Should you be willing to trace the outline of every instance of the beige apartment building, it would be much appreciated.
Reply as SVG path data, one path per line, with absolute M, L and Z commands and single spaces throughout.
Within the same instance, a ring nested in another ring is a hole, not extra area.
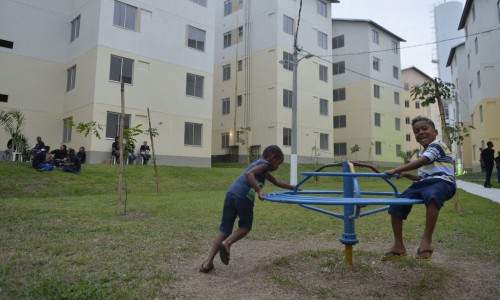
M 290 161 L 292 140 L 293 53 L 295 36 L 297 35 L 300 49 L 298 56 L 297 79 L 297 160 L 301 163 L 310 163 L 316 161 L 329 162 L 333 161 L 332 94 L 332 69 L 331 62 L 320 59 L 331 54 L 331 3 L 336 1 L 313 0 L 303 1 L 300 18 L 300 27 L 298 27 L 300 2 L 280 0 L 254 1 L 233 0 L 221 3 L 216 8 L 214 87 L 213 92 L 214 103 L 213 108 L 212 153 L 215 161 L 247 161 L 249 156 L 259 156 L 265 147 L 272 144 L 280 146 L 284 152 L 286 161 Z
M 332 23 L 333 35 L 333 104 L 334 146 L 335 160 L 349 159 L 358 160 L 387 165 L 400 164 L 402 159 L 397 155 L 404 149 L 405 134 L 402 119 L 402 87 L 400 61 L 400 44 L 404 40 L 371 20 L 347 19 L 333 19 Z
M 26 115 L 25 134 L 33 145 L 38 135 L 54 149 L 64 144 L 72 148 L 86 147 L 88 163 L 101 163 L 110 159 L 111 145 L 118 134 L 119 116 L 121 108 L 120 80 L 125 82 L 125 128 L 140 125 L 147 130 L 149 123 L 160 133 L 155 140 L 156 159 L 160 165 L 211 166 L 212 103 L 213 87 L 215 1 L 199 0 L 182 1 L 124 0 L 58 0 L 48 1 L 26 0 L 1 0 L 0 8 L 0 110 L 18 109 Z M 65 126 L 70 120 L 76 123 L 94 121 L 102 125 L 101 139 L 76 133 L 74 128 Z M 138 135 L 136 151 L 148 135 Z M 0 136 L 2 144 L 9 138 L 2 129 Z

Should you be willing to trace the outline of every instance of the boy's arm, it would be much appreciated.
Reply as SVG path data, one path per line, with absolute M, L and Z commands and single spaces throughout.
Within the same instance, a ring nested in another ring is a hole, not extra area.
M 257 193 L 260 199 L 265 195 L 265 194 L 260 187 L 257 182 L 255 178 L 255 175 L 267 171 L 269 167 L 267 164 L 260 164 L 249 170 L 245 173 L 247 180 L 250 185 Z
M 429 158 L 422 156 L 416 160 L 412 161 L 409 163 L 401 166 L 394 169 L 387 170 L 384 172 L 388 175 L 389 179 L 392 175 L 396 174 L 400 174 L 406 171 L 414 170 L 419 168 L 429 162 Z M 405 174 L 402 176 L 413 180 L 416 180 L 414 179 L 420 180 L 416 178 L 419 177 L 414 175 L 409 174 Z M 415 179 L 412 178 L 415 176 Z
M 269 181 L 276 186 L 277 186 L 284 189 L 294 190 L 294 186 L 291 185 L 281 181 L 277 179 L 269 173 L 268 172 L 267 179 Z

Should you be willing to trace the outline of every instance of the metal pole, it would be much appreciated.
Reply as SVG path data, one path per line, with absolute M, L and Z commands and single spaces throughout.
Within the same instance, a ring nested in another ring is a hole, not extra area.
M 297 185 L 297 79 L 298 57 L 297 59 L 298 52 L 296 47 L 294 47 L 293 60 L 293 74 L 292 109 L 291 148 L 290 174 L 290 185 Z

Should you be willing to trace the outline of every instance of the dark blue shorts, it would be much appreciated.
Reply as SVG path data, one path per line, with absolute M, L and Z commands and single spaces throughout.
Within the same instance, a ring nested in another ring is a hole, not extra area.
M 247 199 L 246 198 L 240 199 L 228 192 L 224 202 L 223 213 L 219 230 L 224 233 L 228 234 L 228 235 L 232 233 L 233 228 L 236 218 L 239 217 L 239 220 L 238 224 L 239 228 L 246 228 L 249 232 L 252 228 L 253 220 L 253 214 L 254 202 Z
M 444 204 L 444 202 L 452 198 L 456 191 L 456 184 L 440 179 L 429 179 L 415 182 L 406 190 L 401 194 L 400 194 L 398 198 L 403 198 L 422 199 L 427 207 L 434 200 L 439 210 Z M 400 217 L 405 220 L 409 214 L 412 208 L 412 205 L 390 205 L 389 214 Z

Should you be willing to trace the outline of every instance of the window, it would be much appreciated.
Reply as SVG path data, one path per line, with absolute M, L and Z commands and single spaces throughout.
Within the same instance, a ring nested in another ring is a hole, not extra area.
M 339 48 L 344 47 L 344 35 L 339 35 L 341 36 L 337 36 L 332 39 L 332 49 L 336 49 Z
M 319 14 L 324 17 L 327 17 L 327 5 L 325 1 L 319 0 L 318 3 L 317 7 L 318 13 Z
M 15 44 L 11 41 L 0 39 L 0 47 L 6 48 L 13 49 L 13 44 Z
M 237 67 L 238 71 L 242 71 L 243 65 L 243 64 L 242 60 L 238 60 L 237 65 Z
M 500 1 L 497 1 L 497 8 L 498 20 L 500 23 Z
M 399 51 L 398 42 L 393 40 L 391 43 L 392 47 L 392 52 L 396 54 L 399 54 Z
M 326 99 L 321 99 L 320 97 L 320 115 L 324 115 L 328 116 L 328 100 Z
M 230 98 L 224 98 L 226 99 L 222 99 L 222 115 L 226 115 L 230 113 Z
M 405 100 L 405 107 L 408 108 L 410 107 L 410 101 L 409 100 Z
M 410 125 L 411 122 L 410 117 L 405 117 L 405 124 Z
M 293 99 L 293 91 L 285 89 L 283 89 L 283 106 L 291 108 L 292 107 Z
M 192 26 L 188 26 L 188 47 L 191 48 L 201 51 L 205 50 L 206 33 L 205 31 Z
M 420 102 L 419 101 L 415 101 L 415 107 L 416 109 L 420 109 Z
M 396 105 L 400 105 L 400 96 L 399 92 L 394 92 L 394 102 Z
M 334 155 L 339 156 L 343 156 L 347 155 L 347 144 L 345 143 L 334 143 Z
M 404 83 L 404 89 L 405 91 L 409 91 L 409 83 Z
M 0 102 L 4 102 L 7 103 L 8 101 L 8 95 L 4 94 L 0 94 Z
M 320 134 L 320 149 L 323 150 L 328 150 L 329 148 L 329 134 L 321 133 Z
M 476 37 L 474 41 L 475 51 L 476 56 L 478 53 L 478 38 Z
M 379 44 L 379 33 L 377 31 L 373 30 L 372 31 L 372 42 L 376 44 Z
M 381 125 L 381 117 L 380 113 L 375 113 L 374 116 L 375 120 L 374 121 L 374 125 L 378 127 L 382 126 Z
M 109 80 L 119 82 L 123 81 L 123 82 L 128 84 L 132 84 L 133 66 L 134 60 L 112 55 L 111 54 L 110 65 L 110 71 Z
M 339 116 L 334 116 L 333 121 L 333 128 L 335 129 L 342 128 L 346 128 L 346 115 L 337 115 Z
M 232 1 L 230 0 L 225 0 L 224 3 L 224 16 L 226 16 L 232 13 Z
M 243 36 L 243 26 L 239 26 L 238 29 L 238 34 L 239 38 L 242 38 Z
M 207 7 L 207 0 L 189 0 L 191 1 L 205 7 Z
M 395 118 L 395 129 L 396 131 L 400 131 L 401 129 L 401 119 L 399 118 Z
M 73 66 L 67 70 L 67 86 L 66 91 L 69 91 L 75 88 L 76 70 L 76 66 L 77 65 Z
M 294 31 L 294 19 L 289 17 L 285 15 L 283 15 L 283 31 L 288 34 L 293 35 Z
M 79 37 L 80 23 L 80 15 L 77 17 L 72 21 L 71 22 L 71 33 L 70 42 L 71 42 L 77 38 Z
M 345 73 L 345 61 L 340 61 L 342 62 L 333 63 L 332 66 L 333 71 L 333 75 L 336 75 Z
M 480 123 L 484 122 L 483 121 L 483 108 L 481 104 L 479 107 L 479 111 Z
M 124 3 L 123 2 L 115 1 L 114 10 L 114 15 L 113 24 L 117 26 L 136 31 L 136 26 L 137 8 Z
M 107 113 L 106 126 L 106 138 L 116 139 L 115 138 L 119 136 L 120 117 L 120 113 L 117 113 L 108 111 Z M 124 123 L 124 129 L 126 129 L 130 127 L 130 119 L 131 115 L 129 114 L 125 114 Z
M 327 41 L 328 37 L 325 33 L 318 31 L 318 46 L 324 49 L 326 49 L 328 48 Z
M 283 68 L 287 69 L 288 70 L 293 70 L 293 54 L 289 53 L 284 51 L 283 54 Z
M 378 141 L 376 141 L 375 144 L 375 154 L 378 155 L 382 155 L 382 143 Z
M 231 76 L 231 65 L 229 64 L 223 66 L 223 81 L 225 81 L 230 80 Z
M 393 66 L 393 78 L 398 79 L 399 79 L 399 68 L 395 66 Z
M 224 149 L 228 148 L 229 146 L 229 133 L 226 132 L 221 134 L 221 148 Z
M 63 119 L 63 134 L 62 141 L 63 143 L 67 143 L 71 142 L 72 126 L 70 126 L 72 123 L 72 117 L 68 117 L 70 118 Z
M 479 89 L 481 86 L 481 80 L 480 71 L 478 71 L 477 74 L 477 85 Z
M 380 86 L 375 84 L 374 85 L 374 97 L 380 99 Z
M 326 66 L 320 65 L 319 66 L 319 80 L 323 81 L 328 82 L 328 68 Z
M 202 144 L 202 124 L 186 122 L 185 124 L 184 143 L 185 145 L 196 146 L 201 146 Z
M 400 144 L 396 144 L 396 156 L 399 156 L 400 155 L 402 151 L 401 150 L 401 146 Z
M 291 146 L 291 128 L 283 128 L 283 146 Z
M 411 141 L 411 134 L 406 134 L 406 141 L 409 142 Z
M 243 100 L 242 95 L 238 95 L 237 98 L 237 106 L 240 107 L 242 106 L 242 102 Z
M 380 67 L 380 59 L 376 57 L 373 57 L 373 64 L 372 62 L 373 68 L 374 70 L 379 71 Z
M 232 43 L 231 42 L 231 31 L 227 31 L 229 32 L 224 33 L 223 44 L 224 42 L 223 47 L 225 48 L 230 47 Z
M 333 101 L 339 101 L 346 100 L 346 89 L 344 88 L 340 88 L 338 89 L 334 89 L 333 92 Z
M 188 73 L 186 78 L 186 95 L 191 96 L 202 98 L 203 98 L 204 90 L 204 77 L 202 76 L 197 75 Z

